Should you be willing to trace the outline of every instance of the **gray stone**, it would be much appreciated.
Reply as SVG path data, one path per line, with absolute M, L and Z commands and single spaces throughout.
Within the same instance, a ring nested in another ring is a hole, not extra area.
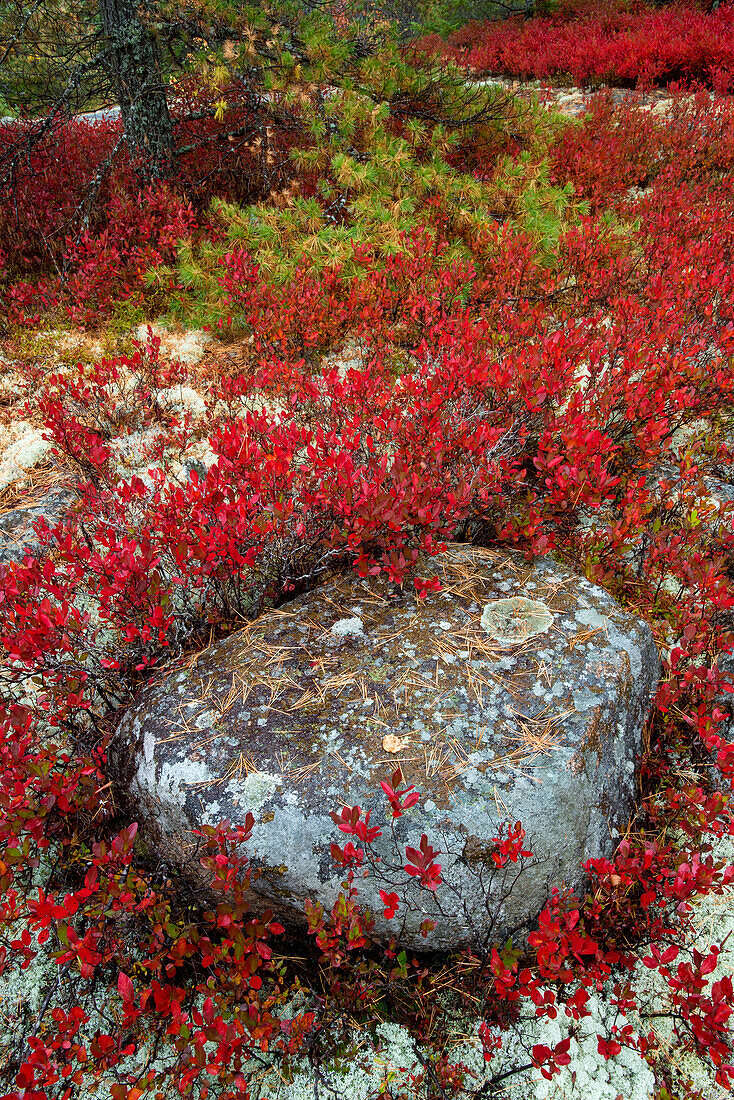
M 248 849 L 258 874 L 251 892 L 256 908 L 274 908 L 284 919 L 303 920 L 303 902 L 308 896 L 331 908 L 343 877 L 331 864 L 330 843 L 346 841 L 329 816 L 346 803 L 371 811 L 373 824 L 384 824 L 387 806 L 380 785 L 400 763 L 406 782 L 421 792 L 421 801 L 393 823 L 398 855 L 427 835 L 441 865 L 443 882 L 435 896 L 414 879 L 398 891 L 405 900 L 394 921 L 384 920 L 378 892 L 406 876 L 389 872 L 396 855 L 389 823 L 375 846 L 383 861 L 359 886 L 361 901 L 374 912 L 378 937 L 400 931 L 404 945 L 437 950 L 525 933 L 553 887 L 583 885 L 582 860 L 611 854 L 635 807 L 635 762 L 660 665 L 648 626 L 625 613 L 606 592 L 545 557 L 529 566 L 517 556 L 454 544 L 423 567 L 440 577 L 444 589 L 421 601 L 382 580 L 337 577 L 203 651 L 193 666 L 174 668 L 146 688 L 120 721 L 110 753 L 111 768 L 142 825 L 141 833 L 166 861 L 200 887 L 208 886 L 189 830 L 227 818 L 235 825 L 251 809 L 257 822 Z M 486 603 L 516 596 L 541 604 L 553 618 L 547 630 L 515 645 L 489 638 L 481 622 Z M 501 824 L 521 820 L 533 857 L 498 870 L 491 856 Z M 424 919 L 437 921 L 426 939 L 419 932 Z
M 51 525 L 57 523 L 67 511 L 74 498 L 74 494 L 68 488 L 60 487 L 50 491 L 33 504 L 20 506 L 0 516 L 0 563 L 13 561 L 20 562 L 26 554 L 36 555 L 41 545 L 34 529 L 34 521 L 44 519 Z

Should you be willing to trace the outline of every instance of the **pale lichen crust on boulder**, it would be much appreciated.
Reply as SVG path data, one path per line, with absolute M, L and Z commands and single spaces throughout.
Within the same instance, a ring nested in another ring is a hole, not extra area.
M 527 641 L 531 638 L 548 631 L 553 623 L 553 615 L 544 603 L 519 596 L 506 599 L 494 600 L 485 604 L 480 622 L 481 626 L 491 638 L 503 645 L 511 645 Z
M 403 891 L 404 903 L 391 923 L 382 916 L 379 873 L 359 882 L 360 898 L 375 915 L 378 936 L 401 932 L 403 942 L 416 948 L 446 949 L 526 932 L 554 886 L 581 886 L 583 860 L 611 854 L 635 807 L 635 764 L 661 665 L 649 627 L 627 613 L 603 590 L 546 557 L 529 565 L 515 555 L 453 543 L 445 553 L 427 561 L 422 571 L 437 574 L 443 589 L 422 599 L 383 580 L 337 577 L 213 645 L 186 666 L 173 667 L 146 687 L 120 721 L 110 754 L 111 767 L 153 847 L 195 884 L 206 886 L 190 830 L 228 818 L 235 826 L 251 809 L 257 822 L 248 848 L 254 869 L 253 904 L 301 921 L 306 897 L 331 907 L 344 877 L 330 859 L 330 843 L 344 838 L 329 815 L 346 804 L 372 811 L 372 823 L 383 823 L 387 804 L 380 785 L 400 763 L 406 782 L 421 792 L 421 801 L 394 823 L 397 843 L 417 846 L 423 833 L 440 853 L 443 883 L 435 896 L 413 879 Z M 498 871 L 491 856 L 500 825 L 522 821 L 533 857 Z M 521 635 L 496 631 L 497 601 L 518 601 L 509 609 L 521 618 Z M 393 852 L 390 825 L 375 846 L 386 862 Z M 425 939 L 419 930 L 426 918 L 437 924 Z M 402 747 L 397 753 L 384 750 L 387 736 Z

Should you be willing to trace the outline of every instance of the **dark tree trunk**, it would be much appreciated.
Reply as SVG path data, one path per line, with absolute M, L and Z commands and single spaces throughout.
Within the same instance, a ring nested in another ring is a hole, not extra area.
M 171 174 L 173 166 L 173 135 L 165 88 L 162 79 L 158 45 L 144 18 L 145 0 L 99 0 L 103 32 L 110 43 L 110 76 L 121 110 L 126 142 L 132 157 L 142 174 L 150 178 L 161 178 Z

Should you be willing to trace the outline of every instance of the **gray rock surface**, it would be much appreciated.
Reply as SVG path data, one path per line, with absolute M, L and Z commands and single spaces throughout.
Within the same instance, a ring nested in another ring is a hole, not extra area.
M 442 949 L 525 933 L 554 885 L 582 885 L 581 861 L 611 853 L 634 808 L 640 734 L 660 672 L 657 650 L 648 627 L 624 612 L 606 592 L 545 557 L 530 565 L 515 555 L 455 544 L 427 565 L 444 587 L 421 602 L 381 580 L 337 577 L 212 646 L 186 667 L 174 668 L 146 688 L 120 721 L 109 757 L 113 773 L 128 792 L 149 844 L 193 882 L 206 885 L 189 830 L 227 818 L 235 825 L 251 809 L 257 822 L 248 850 L 259 875 L 252 885 L 255 907 L 272 907 L 286 919 L 303 920 L 303 899 L 310 897 L 331 908 L 343 878 L 330 859 L 330 842 L 345 841 L 328 814 L 346 804 L 371 810 L 373 825 L 385 822 L 386 800 L 380 786 L 400 762 L 406 782 L 421 792 L 421 799 L 376 841 L 383 863 L 359 886 L 361 899 L 374 913 L 379 937 L 400 931 L 405 946 Z M 390 865 L 406 844 L 417 847 L 424 832 L 439 853 L 443 882 L 435 896 L 413 879 L 400 892 L 406 901 L 392 921 L 385 921 L 377 890 L 394 888 Z M 486 630 L 481 620 L 486 603 L 518 596 L 544 605 L 553 622 L 546 630 L 513 642 L 505 625 L 501 643 Z M 501 823 L 523 821 L 532 858 L 498 871 L 491 856 Z M 437 925 L 425 940 L 418 929 L 427 917 Z
M 34 529 L 34 520 L 44 519 L 52 526 L 65 514 L 75 496 L 68 488 L 60 487 L 49 491 L 41 500 L 29 505 L 22 505 L 7 512 L 0 516 L 0 563 L 14 561 L 20 562 L 26 553 L 37 554 L 40 545 Z

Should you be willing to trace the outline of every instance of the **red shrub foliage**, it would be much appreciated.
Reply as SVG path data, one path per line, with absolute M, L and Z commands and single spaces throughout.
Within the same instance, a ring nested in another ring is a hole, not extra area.
M 111 197 L 107 207 L 105 229 L 95 234 L 86 229 L 74 240 L 69 240 L 64 253 L 64 262 L 69 265 L 72 273 L 63 286 L 63 297 L 69 303 L 65 309 L 72 320 L 83 325 L 91 323 L 112 303 L 133 299 L 143 302 L 146 273 L 150 270 L 175 261 L 178 242 L 183 238 L 190 238 L 199 228 L 199 220 L 190 202 L 181 199 L 167 186 L 149 187 L 137 195 Z
M 10 274 L 47 270 L 51 263 L 65 273 L 83 263 L 88 271 L 92 262 L 91 251 L 99 255 L 98 268 L 104 270 L 102 251 L 122 247 L 135 231 L 144 245 L 146 228 L 153 233 L 151 260 L 155 261 L 155 233 L 160 230 L 163 207 L 177 194 L 181 209 L 204 211 L 213 196 L 237 201 L 256 201 L 282 184 L 290 147 L 304 136 L 287 118 L 279 126 L 265 127 L 253 106 L 253 89 L 246 83 L 215 88 L 190 77 L 178 83 L 172 109 L 178 170 L 161 197 L 142 195 L 134 165 L 129 161 L 119 119 L 112 117 L 91 120 L 82 116 L 52 122 L 22 121 L 0 122 L 0 162 L 8 171 L 2 195 L 5 213 L 0 223 L 0 252 Z M 228 103 L 224 119 L 216 118 L 216 102 L 220 97 Z M 187 236 L 191 226 L 178 226 L 178 213 L 171 210 L 170 230 L 185 229 Z M 72 287 L 65 291 L 68 300 L 77 302 L 84 289 Z M 155 223 L 145 227 L 146 206 Z M 115 261 L 114 252 L 108 251 L 107 270 Z M 110 298 L 121 288 L 119 283 L 110 291 Z M 123 268 L 129 260 L 123 253 Z
M 706 306 L 712 287 L 681 272 L 676 282 L 635 281 L 612 251 L 604 271 L 604 312 L 592 314 L 599 296 L 576 293 L 578 317 L 552 326 L 550 303 L 534 306 L 532 334 L 523 315 L 504 314 L 504 328 L 455 301 L 448 281 L 445 298 L 429 297 L 434 256 L 416 237 L 386 272 L 365 266 L 361 318 L 347 298 L 354 335 L 380 334 L 365 368 L 315 370 L 286 355 L 317 330 L 303 303 L 320 301 L 308 284 L 292 304 L 241 273 L 253 270 L 240 255 L 231 257 L 223 279 L 256 333 L 263 355 L 261 369 L 218 388 L 226 409 L 246 394 L 278 395 L 279 412 L 226 413 L 210 440 L 218 459 L 203 479 L 194 474 L 185 485 L 167 482 L 163 473 L 118 482 L 100 409 L 114 422 L 116 385 L 126 372 L 150 381 L 134 390 L 135 428 L 150 422 L 154 389 L 171 381 L 155 364 L 155 345 L 134 360 L 103 363 L 81 382 L 62 374 L 49 380 L 38 402 L 58 446 L 86 472 L 78 510 L 46 536 L 54 555 L 4 567 L 0 633 L 18 689 L 32 675 L 43 684 L 36 718 L 20 703 L 7 715 L 6 772 L 7 893 L 16 916 L 25 912 L 29 933 L 13 949 L 31 958 L 34 933 L 55 930 L 59 965 L 78 959 L 82 974 L 110 973 L 123 1003 L 122 1032 L 97 1036 L 91 1054 L 105 1066 L 125 1057 L 124 1028 L 140 1018 L 164 1020 L 175 1047 L 185 1028 L 202 1042 L 174 1070 L 183 1085 L 210 1064 L 222 1081 L 237 1080 L 239 1061 L 255 1043 L 285 1042 L 280 1022 L 259 1003 L 261 961 L 247 976 L 247 1028 L 205 1019 L 173 976 L 206 957 L 230 959 L 227 937 L 243 918 L 240 910 L 218 909 L 224 940 L 190 923 L 157 941 L 146 985 L 113 968 L 126 950 L 121 914 L 147 913 L 148 882 L 138 871 L 119 895 L 118 850 L 129 860 L 135 834 L 98 843 L 104 872 L 62 895 L 52 890 L 24 903 L 13 883 L 15 868 L 53 837 L 72 845 L 74 820 L 92 829 L 103 759 L 39 748 L 31 731 L 40 719 L 81 731 L 105 698 L 111 703 L 150 666 L 207 623 L 227 623 L 245 608 L 260 583 L 271 600 L 329 561 L 351 560 L 363 572 L 385 569 L 394 580 L 471 519 L 491 523 L 492 535 L 542 552 L 554 545 L 575 553 L 590 574 L 651 613 L 662 576 L 678 577 L 692 592 L 684 607 L 671 601 L 665 613 L 682 637 L 660 697 L 660 737 L 671 709 L 687 715 L 731 775 L 730 747 L 715 740 L 715 666 L 708 666 L 705 701 L 689 675 L 693 653 L 716 653 L 726 639 L 716 617 L 734 603 L 722 562 L 703 554 L 707 536 L 646 479 L 674 427 L 733 404 L 729 330 Z M 671 936 L 693 893 L 722 889 L 732 876 L 698 854 L 702 832 L 722 826 L 721 802 L 690 797 L 698 815 L 675 803 L 690 831 L 690 853 L 637 840 L 593 868 L 601 886 L 585 906 L 569 897 L 553 900 L 530 939 L 536 962 L 524 969 L 494 948 L 487 957 L 496 994 L 511 1005 L 528 996 L 541 1014 L 557 1011 L 548 983 L 595 985 L 631 957 L 619 944 L 643 936 L 658 944 Z M 693 970 L 671 972 L 671 992 L 694 1038 L 727 1077 L 726 986 L 704 993 L 705 961 L 693 959 Z M 350 879 L 330 918 L 312 906 L 308 920 L 345 996 L 346 959 L 369 942 L 369 924 L 358 912 L 358 886 Z M 15 1080 L 21 1096 L 42 1090 L 72 1063 L 48 1035 Z M 339 828 L 358 837 L 332 853 L 353 874 L 377 829 L 356 808 L 337 817 Z M 403 871 L 440 892 L 440 857 L 427 838 L 405 853 Z M 387 351 L 412 320 L 423 335 L 397 387 Z M 726 232 L 713 240 L 709 220 L 680 226 L 687 247 L 728 248 Z M 415 796 L 395 775 L 385 789 L 393 813 L 408 810 Z M 567 1049 L 534 1049 L 534 1062 L 550 1075 L 565 1063 Z M 600 230 L 590 222 L 564 244 L 571 264 Z M 255 953 L 237 956 L 237 974 L 262 956 L 259 928 L 239 932 Z M 498 839 L 498 861 L 524 858 L 521 832 Z M 585 534 L 571 522 L 583 507 L 604 516 L 611 506 L 615 514 Z M 696 498 L 697 470 L 683 463 L 680 486 Z M 387 911 L 399 917 L 401 896 L 393 889 L 382 897 Z M 734 290 L 720 282 L 720 307 L 726 315 Z M 231 882 L 231 862 L 206 856 Z M 714 340 L 714 361 L 703 363 L 700 349 Z M 664 351 L 672 333 L 682 344 L 675 356 Z M 95 908 L 100 891 L 118 900 Z M 609 911 L 614 911 L 614 941 L 609 945 Z M 733 537 L 721 531 L 720 546 L 730 548 Z M 586 388 L 574 384 L 585 363 Z M 619 1039 L 601 1037 L 609 1054 Z M 133 427 L 129 390 L 124 415 Z M 217 1056 L 206 1053 L 217 1035 Z M 391 298 L 391 278 L 402 292 Z M 469 276 L 458 267 L 456 285 Z
M 376 1021 L 390 1004 L 433 1051 L 442 1093 L 461 1090 L 469 1072 L 449 1062 L 434 1027 L 435 995 L 428 963 L 401 951 L 398 933 L 409 878 L 441 899 L 441 854 L 428 834 L 396 854 L 379 894 L 397 939 L 376 958 L 370 916 L 359 909 L 360 878 L 385 873 L 370 849 L 384 825 L 356 806 L 334 807 L 333 858 L 346 877 L 330 914 L 310 904 L 305 915 L 316 947 L 314 995 L 306 1007 L 282 1013 L 298 984 L 273 949 L 284 929 L 268 915 L 255 919 L 245 904 L 249 868 L 240 850 L 255 822 L 203 828 L 196 857 L 214 881 L 211 898 L 194 905 L 171 886 L 116 805 L 106 776 L 109 718 L 156 666 L 286 596 L 336 564 L 421 586 L 420 561 L 458 533 L 489 543 L 518 545 L 529 555 L 554 549 L 650 622 L 661 644 L 665 666 L 641 766 L 642 805 L 615 857 L 589 863 L 590 888 L 583 898 L 556 891 L 522 951 L 511 944 L 482 944 L 463 960 L 474 981 L 467 1003 L 486 1019 L 480 1033 L 488 1063 L 527 1004 L 538 1017 L 588 1018 L 590 996 L 611 985 L 621 1018 L 597 1039 L 600 1056 L 613 1059 L 625 1046 L 651 1057 L 654 1040 L 621 1019 L 636 1006 L 632 972 L 638 957 L 664 981 L 680 1038 L 710 1062 L 724 1087 L 734 1079 L 731 978 L 711 979 L 723 945 L 684 947 L 696 898 L 728 889 L 734 873 L 711 854 L 712 840 L 734 833 L 725 795 L 734 780 L 734 746 L 727 736 L 723 695 L 732 688 L 720 662 L 732 646 L 732 504 L 712 505 L 711 478 L 734 464 L 725 428 L 734 411 L 732 111 L 703 95 L 676 102 L 668 131 L 628 106 L 599 105 L 580 130 L 558 142 L 553 172 L 589 197 L 591 214 L 563 236 L 550 263 L 526 236 L 499 229 L 476 264 L 447 265 L 429 230 L 414 233 L 384 267 L 365 251 L 354 281 L 332 267 L 319 280 L 306 272 L 286 290 L 265 283 L 253 258 L 235 251 L 222 263 L 222 291 L 252 333 L 253 368 L 215 381 L 209 394 L 209 470 L 176 478 L 168 467 L 174 454 L 184 457 L 195 432 L 191 421 L 160 416 L 156 392 L 186 379 L 184 368 L 161 365 L 155 340 L 137 354 L 44 378 L 30 367 L 35 406 L 57 448 L 77 470 L 75 507 L 54 527 L 38 525 L 44 553 L 0 568 L 0 640 L 6 657 L 0 718 L 0 885 L 2 889 L 0 969 L 27 968 L 43 946 L 78 993 L 75 1001 L 51 1009 L 14 1055 L 10 1100 L 70 1099 L 76 1086 L 111 1073 L 113 1100 L 131 1100 L 168 1086 L 206 1098 L 209 1079 L 227 1099 L 246 1095 L 252 1060 L 268 1055 L 284 1066 L 304 1049 L 318 1062 L 328 1026 L 349 1014 Z M 86 243 L 92 263 L 76 293 L 99 294 L 98 274 L 115 254 L 128 273 L 193 225 L 194 212 L 169 192 L 155 191 L 137 202 L 117 196 L 120 231 Z M 527 859 L 522 823 L 508 823 L 496 836 L 492 862 L 497 869 Z M 387 823 L 414 810 L 418 794 L 397 771 L 383 781 Z M 532 1045 L 528 1064 L 550 1078 L 570 1061 L 571 1041 Z M 148 475 L 120 478 L 115 447 L 137 438 L 147 442 Z M 134 1058 L 145 1036 L 156 1036 L 169 1061 L 136 1072 Z M 343 369 L 319 356 L 350 338 L 363 352 Z M 44 852 L 55 859 L 40 889 L 26 887 Z M 675 431 L 705 419 L 697 441 L 670 446 Z M 95 989 L 112 1005 L 101 1024 L 89 1015 Z M 587 154 L 598 167 L 609 141 L 608 172 L 585 171 Z
M 592 0 L 588 3 L 564 5 L 553 15 L 530 20 L 514 19 L 484 24 L 474 23 L 451 35 L 446 45 L 436 38 L 423 39 L 421 46 L 452 58 L 478 72 L 500 74 L 524 78 L 564 77 L 581 86 L 605 83 L 629 86 L 671 83 L 682 80 L 702 82 L 722 93 L 730 89 L 734 82 L 734 6 L 722 3 L 716 12 L 705 12 L 698 3 L 687 0 L 660 9 L 648 4 Z
M 98 121 L 93 125 L 79 119 L 48 128 L 48 133 L 34 141 L 28 155 L 22 155 L 21 148 L 40 128 L 39 124 L 28 122 L 5 122 L 0 125 L 0 161 L 13 167 L 4 195 L 4 214 L 0 227 L 0 245 L 5 255 L 6 265 L 15 271 L 30 271 L 48 264 L 50 255 L 58 257 L 63 246 L 65 237 L 78 223 L 85 212 L 80 205 L 99 168 L 115 147 L 121 134 L 117 121 Z M 117 161 L 121 180 L 128 179 L 127 170 Z
M 655 181 L 656 186 L 648 192 L 644 208 L 651 202 L 671 204 L 668 188 L 680 195 L 685 187 L 710 186 L 713 175 L 722 173 L 726 179 L 734 166 L 734 102 L 729 98 L 714 101 L 704 90 L 692 96 L 677 94 L 671 97 L 670 110 L 664 120 L 651 116 L 633 96 L 615 106 L 610 95 L 597 94 L 580 125 L 564 131 L 551 153 L 553 181 L 558 184 L 573 183 L 577 194 L 589 202 L 592 214 L 611 209 L 626 209 L 629 188 L 646 188 Z M 709 216 L 722 224 L 720 182 L 717 178 L 715 202 L 709 204 L 701 196 L 691 197 L 680 206 L 682 216 L 700 219 Z M 649 231 L 644 235 L 663 257 L 669 236 Z M 641 208 L 635 203 L 635 214 Z

